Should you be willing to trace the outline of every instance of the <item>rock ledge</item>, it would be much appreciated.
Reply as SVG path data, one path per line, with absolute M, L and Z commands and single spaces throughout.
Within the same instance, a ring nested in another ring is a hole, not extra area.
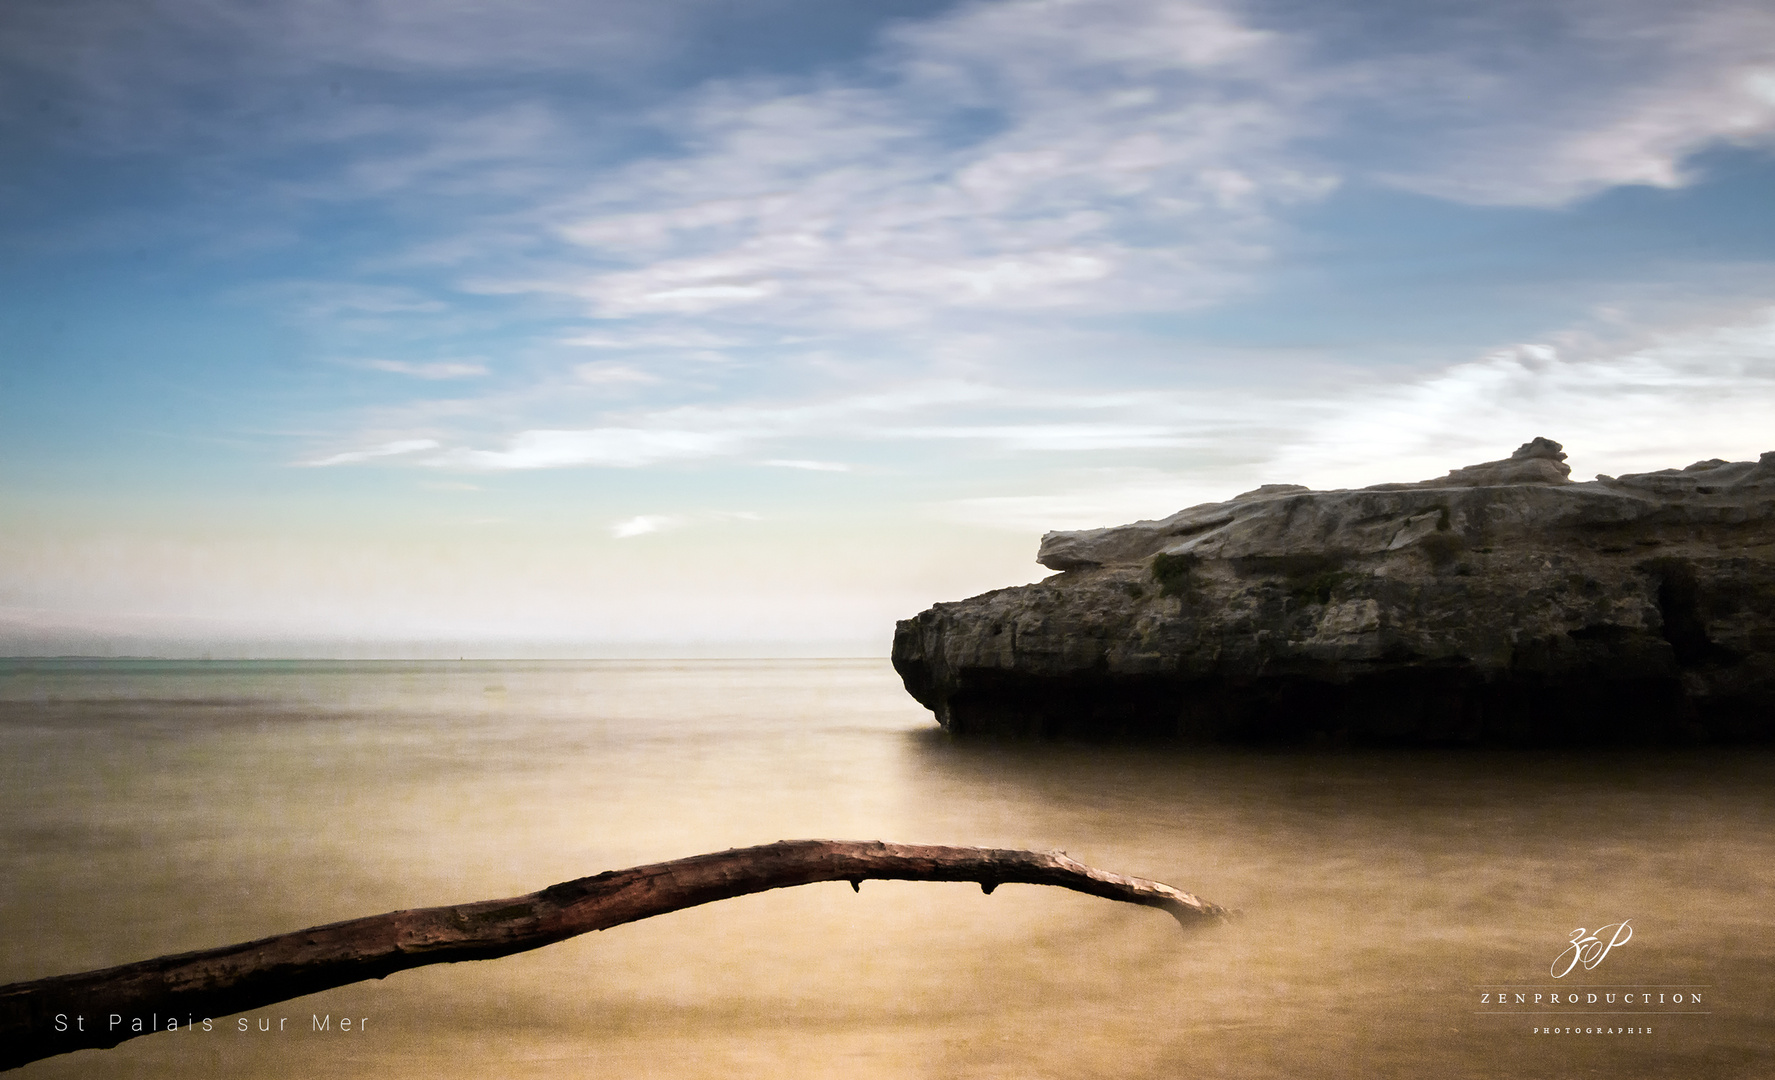
M 1155 521 L 1044 535 L 1037 560 L 1060 573 L 1036 583 L 937 606 L 897 625 L 892 659 L 908 690 L 952 732 L 1270 742 L 1539 744 L 1775 739 L 1775 451 L 1754 462 L 1705 461 L 1680 469 L 1572 483 L 1560 444 L 1538 437 L 1507 458 L 1458 469 L 1437 480 L 1326 492 L 1275 484 Z

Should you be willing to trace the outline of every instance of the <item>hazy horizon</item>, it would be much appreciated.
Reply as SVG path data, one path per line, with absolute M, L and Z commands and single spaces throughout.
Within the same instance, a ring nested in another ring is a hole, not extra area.
M 654 661 L 841 660 L 886 660 L 890 652 L 886 643 L 813 641 L 803 642 L 568 642 L 508 643 L 504 652 L 478 652 L 450 648 L 448 642 L 422 641 L 405 642 L 374 641 L 356 643 L 332 641 L 300 642 L 230 642 L 219 645 L 174 641 L 153 643 L 159 652 L 51 652 L 52 642 L 38 646 L 44 651 L 0 654 L 0 662 L 194 663 L 406 663 L 548 663 Z M 112 642 L 96 643 L 101 650 Z

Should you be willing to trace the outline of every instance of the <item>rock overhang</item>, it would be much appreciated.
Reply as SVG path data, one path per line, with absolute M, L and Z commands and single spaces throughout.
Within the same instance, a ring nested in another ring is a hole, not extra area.
M 1635 737 L 1767 737 L 1775 716 L 1775 451 L 1754 462 L 1705 461 L 1680 469 L 1573 483 L 1559 443 L 1538 437 L 1509 456 L 1426 481 L 1330 492 L 1276 484 L 1149 522 L 1044 535 L 1038 561 L 1062 573 L 1038 583 L 939 606 L 899 625 L 893 658 L 908 687 L 951 730 L 1029 730 L 1076 734 L 1147 734 L 1195 738 L 1320 738 L 1447 742 L 1533 742 L 1599 738 L 1612 729 Z

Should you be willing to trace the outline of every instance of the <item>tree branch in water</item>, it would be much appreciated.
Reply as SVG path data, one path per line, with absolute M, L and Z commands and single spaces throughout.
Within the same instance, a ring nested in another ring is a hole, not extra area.
M 987 894 L 1006 882 L 1048 885 L 1165 910 L 1185 926 L 1225 916 L 1224 909 L 1161 883 L 1113 874 L 1081 864 L 1058 852 L 838 841 L 803 840 L 738 849 L 616 871 L 558 884 L 525 896 L 450 906 L 396 911 L 214 949 L 166 956 L 121 966 L 0 987 L 0 1070 L 77 1049 L 109 1047 L 148 1032 L 131 1030 L 135 1017 L 199 1018 L 223 1016 L 423 965 L 494 958 L 541 947 L 573 936 L 731 897 L 816 882 L 878 879 L 978 882 Z

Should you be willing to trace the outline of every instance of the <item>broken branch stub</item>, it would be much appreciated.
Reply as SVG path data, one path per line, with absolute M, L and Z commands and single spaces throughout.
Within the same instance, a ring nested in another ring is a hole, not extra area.
M 165 956 L 117 967 L 0 986 L 0 1070 L 79 1049 L 110 1047 L 144 1033 L 101 1022 L 112 1014 L 218 1017 L 419 966 L 498 957 L 537 948 L 584 933 L 741 895 L 816 882 L 876 879 L 978 882 L 987 894 L 1005 882 L 1047 885 L 1166 910 L 1184 926 L 1225 916 L 1224 909 L 1162 883 L 1109 873 L 1077 862 L 1059 852 L 805 839 L 737 849 L 605 873 L 559 884 L 521 897 L 381 914 L 214 949 Z M 94 1021 L 82 1031 L 71 1020 L 78 1015 Z

